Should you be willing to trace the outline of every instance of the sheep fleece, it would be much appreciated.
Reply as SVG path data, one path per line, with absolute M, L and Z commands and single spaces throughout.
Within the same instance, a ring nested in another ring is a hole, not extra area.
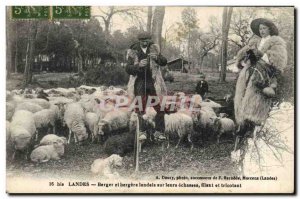
M 56 146 L 54 145 L 48 145 L 40 146 L 33 150 L 30 156 L 31 160 L 34 162 L 46 162 L 52 159 L 55 160 L 59 160 L 60 158 L 64 153 L 64 146 L 61 144 L 57 144 Z

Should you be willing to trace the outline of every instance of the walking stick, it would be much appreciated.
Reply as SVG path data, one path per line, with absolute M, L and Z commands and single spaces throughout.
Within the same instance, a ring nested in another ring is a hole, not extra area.
M 138 172 L 139 170 L 139 153 L 140 149 L 139 136 L 139 120 L 140 116 L 138 113 L 137 122 L 136 128 L 135 143 L 134 147 L 135 153 L 135 172 Z
M 164 142 L 163 140 L 161 149 L 162 151 L 162 157 L 161 162 L 163 169 L 165 166 L 165 140 Z

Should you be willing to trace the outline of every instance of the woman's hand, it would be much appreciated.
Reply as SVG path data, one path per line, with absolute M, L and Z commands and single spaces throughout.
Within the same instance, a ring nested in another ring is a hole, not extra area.
M 263 56 L 263 52 L 261 52 L 261 51 L 257 49 L 254 49 L 252 50 L 256 57 L 259 59 Z

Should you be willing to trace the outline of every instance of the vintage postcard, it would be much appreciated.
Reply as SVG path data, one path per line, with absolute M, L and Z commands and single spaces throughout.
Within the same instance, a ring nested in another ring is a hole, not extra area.
M 229 194 L 295 193 L 295 75 L 295 8 L 291 6 L 281 7 L 229 7 L 171 6 L 6 6 L 6 189 L 8 194 L 40 193 L 127 194 L 204 194 L 208 193 Z

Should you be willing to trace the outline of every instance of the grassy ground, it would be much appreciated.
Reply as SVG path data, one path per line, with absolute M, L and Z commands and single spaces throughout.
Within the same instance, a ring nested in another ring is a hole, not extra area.
M 233 148 L 233 143 L 232 138 L 228 137 L 223 139 L 223 143 L 216 145 L 214 137 L 210 137 L 207 141 L 196 143 L 194 151 L 190 151 L 190 148 L 184 144 L 176 150 L 175 143 L 171 143 L 171 147 L 163 153 L 159 144 L 153 143 L 145 147 L 140 157 L 140 170 L 142 175 L 137 176 L 140 179 L 163 174 L 204 176 L 221 175 L 236 175 L 236 168 L 230 163 L 230 153 Z M 10 161 L 10 153 L 7 157 L 7 176 L 15 175 L 27 177 L 46 177 L 50 176 L 58 179 L 66 177 L 71 178 L 93 179 L 90 170 L 90 166 L 95 159 L 107 156 L 103 152 L 103 146 L 99 144 L 89 144 L 80 146 L 73 144 L 66 147 L 65 157 L 58 161 L 52 161 L 42 164 L 34 164 L 29 161 L 20 160 Z M 210 90 L 209 96 L 219 99 L 229 92 L 233 91 L 235 75 L 229 74 L 227 83 L 218 83 L 218 74 L 208 74 L 207 79 Z M 187 93 L 193 93 L 198 79 L 197 75 L 183 74 L 174 74 L 175 78 L 175 82 L 166 84 L 170 92 L 183 91 Z M 124 158 L 124 164 L 119 170 L 120 175 L 125 177 L 130 176 L 134 176 L 133 153 L 129 153 Z M 52 78 L 50 74 L 44 74 L 34 78 L 55 82 L 53 79 L 60 81 L 65 78 L 67 74 L 56 75 Z M 13 78 L 7 81 L 8 87 L 13 88 Z M 165 158 L 165 164 L 163 167 L 161 160 L 163 154 Z
M 201 147 L 197 146 L 192 152 L 188 147 L 184 146 L 177 148 L 173 145 L 165 151 L 165 164 L 163 167 L 161 160 L 163 153 L 159 144 L 154 144 L 146 146 L 140 156 L 140 170 L 142 175 L 138 178 L 142 180 L 145 176 L 149 177 L 153 177 L 157 175 L 171 175 L 202 176 L 225 175 L 236 175 L 236 169 L 230 161 L 230 151 L 232 151 L 233 147 L 232 143 L 226 142 L 219 144 L 211 143 Z M 66 152 L 64 158 L 58 161 L 51 161 L 41 164 L 34 164 L 28 161 L 20 160 L 15 161 L 7 160 L 7 175 L 10 176 L 39 177 L 51 177 L 59 179 L 67 178 L 85 178 L 89 179 L 93 177 L 90 171 L 90 167 L 93 161 L 98 158 L 107 157 L 102 151 L 103 146 L 96 144 L 83 145 L 85 146 L 73 145 L 66 146 Z M 134 170 L 133 161 L 134 163 L 133 153 L 129 153 L 124 158 L 123 165 L 118 171 L 122 177 L 130 177 L 134 175 Z

